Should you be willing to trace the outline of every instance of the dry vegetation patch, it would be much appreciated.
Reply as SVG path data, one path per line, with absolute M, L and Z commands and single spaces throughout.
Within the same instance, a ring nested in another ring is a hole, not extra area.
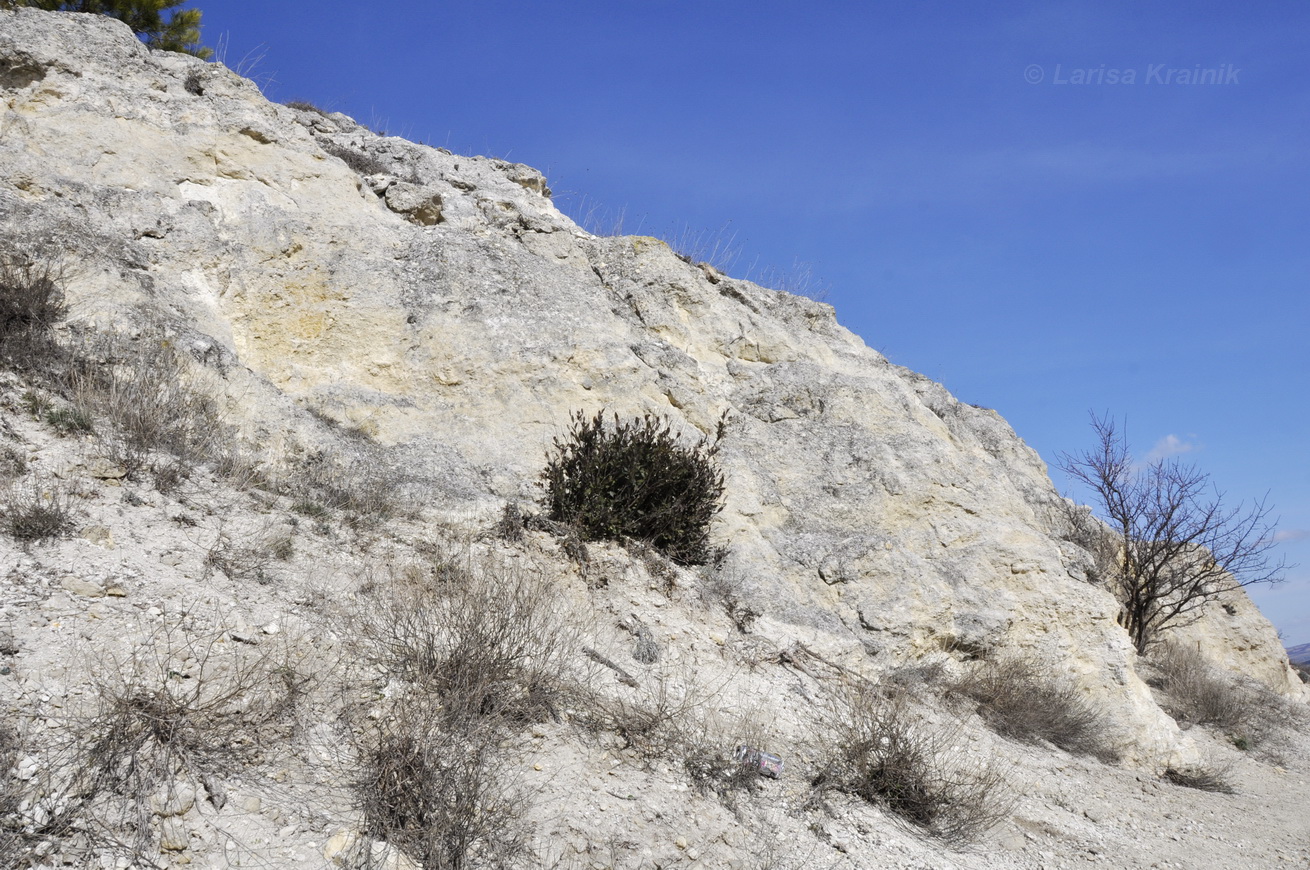
M 690 785 L 703 795 L 713 795 L 727 808 L 738 813 L 741 797 L 757 790 L 765 771 L 759 756 L 773 748 L 763 714 L 758 709 L 727 703 L 732 677 L 725 677 L 711 685 L 686 662 L 643 668 L 638 677 L 621 671 L 617 686 L 606 681 L 578 691 L 571 717 L 589 736 L 609 744 L 616 753 L 629 756 L 648 769 L 663 761 L 681 770 Z
M 65 316 L 66 309 L 61 270 L 51 258 L 35 257 L 12 251 L 0 252 L 0 366 L 22 373 L 39 374 L 59 367 L 63 357 L 62 349 L 52 335 L 51 328 Z
M 1154 651 L 1149 663 L 1148 683 L 1161 692 L 1160 705 L 1185 729 L 1197 725 L 1211 726 L 1224 733 L 1238 749 L 1272 752 L 1290 730 L 1297 727 L 1305 717 L 1304 710 L 1297 710 L 1271 690 L 1255 681 L 1231 675 L 1211 665 L 1200 652 L 1177 644 L 1161 644 Z
M 70 531 L 73 525 L 70 496 L 63 482 L 56 479 L 33 475 L 24 480 L 12 482 L 4 493 L 0 521 L 5 532 L 15 540 L 25 544 L 42 541 L 61 536 Z
M 122 468 L 131 477 L 150 472 L 161 491 L 169 491 L 198 464 L 212 459 L 219 453 L 224 433 L 220 412 L 206 389 L 198 384 L 190 359 L 159 326 L 145 329 L 136 339 L 109 333 L 81 335 L 69 348 L 77 362 L 66 374 L 64 388 L 78 414 L 96 422 L 95 433 L 98 448 L 103 456 Z
M 1164 778 L 1171 783 L 1184 787 L 1206 791 L 1229 794 L 1236 793 L 1231 781 L 1231 764 L 1215 764 L 1211 763 L 1177 768 L 1171 767 L 1165 770 Z
M 532 572 L 490 562 L 479 563 L 438 553 L 431 560 L 392 577 L 389 584 L 359 595 L 343 629 L 362 658 L 388 677 L 409 683 L 440 702 L 436 708 L 451 727 L 489 717 L 508 723 L 529 723 L 558 718 L 561 702 L 570 690 L 570 672 L 579 657 L 577 634 L 561 613 L 556 595 L 544 578 Z
M 340 623 L 350 648 L 380 684 L 361 710 L 358 705 L 346 712 L 361 769 L 353 784 L 365 835 L 392 844 L 428 868 L 507 867 L 524 851 L 526 841 L 522 821 L 528 798 L 510 774 L 504 741 L 524 725 L 556 719 L 577 692 L 573 672 L 580 657 L 576 634 L 559 609 L 557 595 L 541 575 L 490 561 L 477 561 L 434 551 L 426 562 L 409 566 L 357 596 L 354 609 Z
M 909 696 L 898 691 L 884 694 L 875 687 L 859 682 L 845 686 L 825 726 L 829 763 L 813 781 L 818 794 L 832 790 L 846 793 L 883 807 L 916 828 L 953 845 L 965 845 L 987 832 L 1009 814 L 1010 802 L 1004 773 L 989 760 L 970 760 L 956 750 L 963 725 L 936 724 L 916 709 Z
M 1082 690 L 1069 679 L 1049 674 L 1049 668 L 1033 657 L 1012 655 L 981 661 L 967 676 L 952 687 L 952 691 L 977 702 L 979 713 L 992 729 L 1006 737 L 1028 743 L 1046 741 L 1070 752 L 1091 755 L 1106 761 L 1114 760 L 1117 755 L 1106 718 L 1093 704 Z
M 430 697 L 413 695 L 392 706 L 385 721 L 356 739 L 361 768 L 353 786 L 363 818 L 363 832 L 399 848 L 427 868 L 450 870 L 473 866 L 495 868 L 511 866 L 526 848 L 526 833 L 522 820 L 527 808 L 527 797 L 511 775 L 505 755 L 499 747 L 500 731 L 491 723 L 460 723 L 466 727 L 452 728 L 439 702 Z
M 359 448 L 357 454 L 349 455 L 322 449 L 312 451 L 292 469 L 280 487 L 292 500 L 292 511 L 312 519 L 323 520 L 337 513 L 345 514 L 348 524 L 357 527 L 372 528 L 402 513 L 402 502 L 398 495 L 399 477 L 391 470 L 378 452 L 366 445 Z
M 19 867 L 18 861 L 25 850 L 25 834 L 18 812 L 24 798 L 24 786 L 19 777 L 18 767 L 22 745 L 16 725 L 8 719 L 0 719 L 0 867 Z
M 0 794 L 3 866 L 17 868 L 46 866 L 48 861 L 86 867 L 104 855 L 124 855 L 153 867 L 168 837 L 166 829 L 196 801 L 206 800 L 221 808 L 226 799 L 225 779 L 237 770 L 257 762 L 266 746 L 288 736 L 294 712 L 312 683 L 290 640 L 255 647 L 231 642 L 222 626 L 199 627 L 186 613 L 166 620 L 124 659 L 101 652 L 93 684 L 97 696 L 92 710 L 69 716 L 56 733 L 37 747 L 27 747 L 26 772 L 10 776 Z M 15 737 L 0 734 L 10 756 L 18 754 Z

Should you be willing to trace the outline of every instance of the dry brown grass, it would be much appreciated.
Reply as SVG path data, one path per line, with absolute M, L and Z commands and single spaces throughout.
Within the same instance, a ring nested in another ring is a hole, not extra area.
M 351 169 L 362 176 L 389 173 L 389 167 L 378 159 L 358 148 L 335 143 L 328 143 L 323 146 L 325 151 L 331 155 L 340 159 Z
M 55 865 L 100 866 L 97 855 L 124 855 L 141 867 L 158 865 L 160 815 L 202 799 L 221 807 L 226 798 L 225 778 L 258 760 L 266 746 L 289 735 L 296 708 L 311 682 L 287 638 L 256 647 L 230 642 L 221 625 L 200 626 L 186 613 L 168 618 L 125 658 L 103 653 L 96 656 L 94 708 L 68 717 L 57 730 L 22 750 L 35 756 L 34 772 L 20 780 L 12 776 L 0 791 L 0 850 L 0 867 L 21 868 Z M 12 736 L 0 742 L 12 746 Z
M 219 528 L 213 543 L 208 549 L 204 563 L 207 568 L 220 571 L 231 580 L 252 580 L 263 585 L 271 582 L 271 567 L 275 561 L 287 561 L 294 552 L 294 542 L 289 533 L 283 528 L 268 526 L 243 534 L 223 523 Z
M 720 707 L 726 685 L 706 686 L 688 664 L 649 668 L 639 678 L 620 679 L 621 687 L 580 689 L 574 699 L 574 721 L 596 739 L 614 742 L 613 749 L 636 757 L 644 765 L 666 762 L 681 768 L 689 783 L 701 794 L 714 794 L 726 808 L 736 811 L 741 797 L 759 787 L 761 770 L 736 754 L 739 746 L 768 750 L 769 740 L 762 723 L 764 716 L 755 710 L 724 711 Z
M 154 804 L 173 799 L 183 785 L 205 790 L 213 802 L 221 799 L 223 778 L 236 768 L 256 762 L 269 743 L 290 735 L 293 712 L 313 682 L 298 661 L 290 641 L 269 638 L 258 647 L 231 642 L 222 624 L 197 631 L 186 614 L 165 624 L 124 660 L 108 656 L 97 686 L 99 694 L 96 712 L 74 725 L 78 738 L 78 790 L 84 794 L 117 796 L 117 817 L 104 820 L 111 826 L 134 831 L 136 850 L 148 852 L 153 835 L 149 824 Z
M 17 769 L 22 745 L 16 724 L 6 718 L 0 721 L 0 866 L 17 867 L 22 854 L 26 850 L 24 842 L 25 837 L 21 820 L 18 814 L 24 797 L 24 788 Z
M 688 673 L 672 674 L 665 672 L 648 675 L 642 684 L 634 680 L 631 691 L 589 692 L 580 706 L 580 720 L 592 733 L 614 735 L 620 742 L 619 751 L 631 750 L 645 760 L 678 760 L 685 757 L 700 715 L 710 701 L 712 693 L 698 686 Z
M 709 566 L 698 574 L 700 595 L 705 600 L 722 608 L 740 633 L 748 634 L 756 621 L 763 615 L 763 607 L 750 592 L 740 570 L 726 566 L 721 561 Z
M 363 445 L 350 454 L 320 449 L 311 452 L 291 470 L 281 489 L 293 500 L 293 511 L 317 519 L 324 519 L 335 514 L 343 514 L 348 524 L 357 528 L 372 528 L 403 512 L 403 502 L 399 495 L 399 476 L 387 464 L 379 451 Z
M 490 717 L 511 725 L 558 718 L 560 702 L 570 690 L 569 674 L 580 654 L 575 630 L 565 621 L 549 583 L 541 576 L 506 565 L 481 563 L 437 553 L 426 563 L 392 578 L 383 586 L 357 597 L 355 610 L 346 618 L 345 633 L 361 657 L 388 676 L 411 683 L 440 701 L 440 714 L 450 728 Z
M 526 840 L 521 822 L 528 798 L 513 779 L 501 743 L 525 724 L 559 718 L 563 705 L 576 694 L 571 672 L 581 657 L 574 631 L 561 616 L 553 589 L 541 576 L 494 562 L 477 562 L 435 550 L 428 561 L 399 570 L 357 597 L 353 611 L 342 619 L 342 631 L 355 655 L 388 690 L 381 706 L 349 713 L 361 770 L 353 785 L 367 835 L 388 841 L 428 868 L 507 867 L 523 852 Z
M 1004 736 L 1027 743 L 1047 742 L 1073 753 L 1089 755 L 1108 761 L 1116 759 L 1118 754 L 1111 736 L 1107 719 L 1071 680 L 1047 673 L 1049 669 L 1033 657 L 1012 655 L 982 661 L 964 679 L 952 686 L 952 691 L 977 703 L 979 713 L 992 729 Z
M 11 251 L 0 253 L 0 366 L 23 373 L 40 374 L 59 367 L 64 359 L 62 349 L 51 334 L 52 327 L 66 315 L 62 272 L 51 258 L 25 255 Z
M 1236 793 L 1231 781 L 1232 763 L 1224 764 L 1203 764 L 1189 767 L 1169 768 L 1165 771 L 1164 778 L 1175 785 L 1200 790 L 1228 794 Z
M 917 829 L 955 846 L 970 843 L 999 823 L 1009 812 L 1010 802 L 1005 775 L 988 761 L 967 761 L 955 750 L 961 726 L 935 725 L 916 710 L 908 695 L 898 692 L 885 695 L 872 686 L 858 683 L 847 685 L 825 724 L 829 763 L 814 780 L 817 795 L 831 789 L 857 796 L 873 804 L 882 806 Z
M 528 798 L 510 777 L 510 768 L 498 746 L 501 732 L 489 723 L 461 723 L 461 728 L 448 728 L 448 718 L 431 697 L 412 695 L 391 706 L 384 724 L 368 730 L 356 741 L 362 767 L 354 785 L 366 835 L 386 841 L 431 870 L 460 870 L 467 867 L 509 868 L 525 850 L 526 832 L 522 821 Z
M 0 524 L 5 532 L 17 541 L 25 544 L 43 541 L 66 534 L 72 527 L 72 514 L 70 497 L 62 481 L 35 475 L 26 479 L 13 482 L 5 490 L 0 507 L 3 511 Z
M 28 467 L 26 453 L 21 448 L 10 445 L 0 446 L 0 483 L 9 483 L 27 473 Z
M 166 492 L 190 474 L 196 464 L 212 460 L 220 453 L 224 431 L 220 414 L 208 391 L 200 385 L 190 359 L 159 327 L 151 327 L 135 338 L 109 333 L 81 336 L 69 350 L 79 362 L 67 372 L 65 388 L 76 411 L 96 421 L 95 436 L 100 453 L 132 477 L 152 473 L 159 488 Z
M 729 713 L 713 710 L 706 712 L 698 711 L 684 723 L 685 742 L 682 751 L 682 766 L 693 786 L 703 794 L 713 793 L 724 806 L 740 815 L 742 810 L 741 797 L 760 790 L 764 777 L 757 757 L 753 759 L 751 753 L 767 752 L 777 749 L 765 726 L 766 715 L 756 708 Z
M 1224 733 L 1239 749 L 1273 751 L 1289 729 L 1296 727 L 1297 714 L 1271 690 L 1253 680 L 1243 679 L 1215 668 L 1196 650 L 1175 644 L 1160 644 L 1149 661 L 1152 673 L 1148 673 L 1148 682 L 1162 692 L 1161 705 L 1184 729 L 1199 725 L 1211 726 Z

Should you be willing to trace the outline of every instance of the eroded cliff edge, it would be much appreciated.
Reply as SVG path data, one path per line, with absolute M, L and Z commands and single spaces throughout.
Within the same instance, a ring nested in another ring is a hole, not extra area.
M 779 639 L 794 638 L 857 671 L 874 672 L 934 650 L 1003 647 L 1031 651 L 1077 682 L 1114 716 L 1134 759 L 1153 765 L 1190 754 L 1189 741 L 1157 707 L 1139 677 L 1111 595 L 1086 581 L 1087 554 L 1060 536 L 1063 505 L 1040 460 L 995 412 L 960 403 L 938 384 L 890 363 L 837 323 L 830 306 L 742 282 L 686 261 L 656 238 L 591 236 L 553 206 L 542 174 L 516 163 L 454 154 L 371 132 L 342 115 L 270 104 L 255 85 L 217 64 L 147 49 L 124 27 L 103 17 L 0 11 L 0 230 L 15 244 L 57 245 L 68 263 L 74 320 L 131 329 L 149 320 L 165 322 L 218 378 L 246 439 L 272 451 L 302 436 L 310 410 L 371 435 L 406 470 L 409 489 L 437 508 L 491 517 L 506 501 L 531 502 L 545 450 L 575 410 L 664 414 L 686 430 L 708 431 L 726 410 L 734 422 L 721 456 L 729 487 L 717 536 L 731 551 L 728 564 L 763 614 L 757 630 Z M 1212 614 L 1200 630 L 1208 644 L 1282 692 L 1299 691 L 1268 624 L 1241 595 L 1232 613 Z

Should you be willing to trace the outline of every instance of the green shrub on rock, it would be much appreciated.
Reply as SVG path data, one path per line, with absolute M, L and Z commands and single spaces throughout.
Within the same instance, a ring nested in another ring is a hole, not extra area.
M 647 542 L 670 559 L 682 565 L 702 564 L 710 560 L 709 525 L 721 508 L 725 480 L 713 461 L 726 427 L 726 418 L 720 420 L 714 439 L 706 437 L 693 446 L 683 446 L 674 436 L 668 422 L 650 415 L 622 422 L 616 414 L 608 425 L 602 412 L 590 418 L 579 411 L 573 417 L 573 427 L 565 439 L 557 438 L 543 475 L 547 489 L 545 502 L 550 519 L 575 526 L 585 540 L 615 540 L 634 539 Z

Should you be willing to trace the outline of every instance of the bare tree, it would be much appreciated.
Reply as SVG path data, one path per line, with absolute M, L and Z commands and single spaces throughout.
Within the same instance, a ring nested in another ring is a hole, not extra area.
M 1175 459 L 1159 459 L 1143 467 L 1134 464 L 1124 436 L 1110 417 L 1093 418 L 1097 446 L 1077 455 L 1061 454 L 1060 468 L 1096 492 L 1099 512 L 1114 534 L 1118 552 L 1116 569 L 1111 581 L 1123 606 L 1119 620 L 1129 633 L 1139 654 L 1144 653 L 1163 629 L 1189 624 L 1199 618 L 1202 606 L 1230 589 L 1282 581 L 1286 563 L 1272 560 L 1273 523 L 1267 521 L 1271 510 L 1262 499 L 1250 505 L 1225 506 L 1224 495 L 1213 488 L 1208 474 Z

